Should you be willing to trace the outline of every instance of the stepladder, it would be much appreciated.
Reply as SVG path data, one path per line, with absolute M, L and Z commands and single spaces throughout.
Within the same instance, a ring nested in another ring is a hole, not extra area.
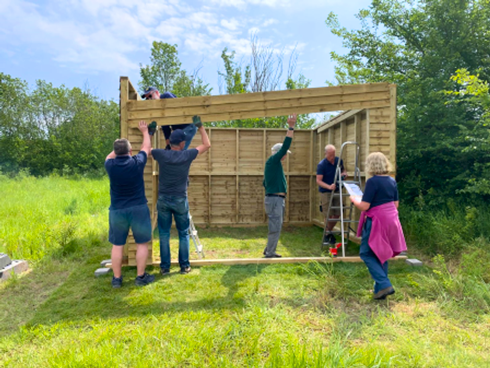
M 189 212 L 189 224 L 190 224 L 188 232 L 189 232 L 189 236 L 192 240 L 195 246 L 198 257 L 200 259 L 204 258 L 203 246 L 199 239 L 198 232 L 194 224 L 192 217 L 192 216 Z
M 359 165 L 360 146 L 357 142 L 347 141 L 342 144 L 340 149 L 339 158 L 335 171 L 334 182 L 337 188 L 332 193 L 330 197 L 330 201 L 327 212 L 322 241 L 322 250 L 328 249 L 332 256 L 337 256 L 338 248 L 341 248 L 342 257 L 345 257 L 346 248 L 351 233 L 356 233 L 359 220 L 354 218 L 354 205 L 351 201 L 347 207 L 344 203 L 349 196 L 345 185 L 355 184 L 361 189 L 361 175 Z M 350 177 L 342 175 L 342 162 L 347 162 L 347 147 L 354 146 L 355 153 L 354 156 L 354 168 Z M 332 224 L 338 222 L 336 228 L 330 228 L 329 224 Z M 340 242 L 337 242 L 336 236 L 340 236 Z M 336 212 L 340 214 L 338 217 L 333 215 Z

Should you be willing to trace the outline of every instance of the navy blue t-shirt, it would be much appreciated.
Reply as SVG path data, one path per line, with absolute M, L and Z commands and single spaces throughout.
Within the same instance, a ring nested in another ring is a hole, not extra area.
M 105 161 L 105 168 L 108 174 L 110 181 L 110 188 L 111 204 L 110 209 L 115 210 L 123 209 L 148 203 L 147 202 L 144 186 L 143 172 L 147 161 L 147 156 L 144 151 L 140 151 L 137 155 L 131 156 L 117 156 L 113 159 L 109 159 Z
M 329 185 L 333 184 L 335 177 L 335 171 L 338 164 L 339 157 L 335 157 L 333 164 L 325 158 L 317 165 L 317 175 L 323 175 L 322 182 L 323 182 Z M 319 192 L 331 192 L 331 190 L 324 188 L 319 186 Z M 343 159 L 340 163 L 342 173 L 344 170 Z M 338 191 L 338 188 L 335 189 Z
M 392 177 L 388 176 L 378 176 L 376 175 L 371 178 L 367 180 L 363 196 L 362 201 L 370 203 L 370 208 L 371 208 L 387 203 L 399 200 L 397 186 L 396 181 Z
M 153 149 L 152 154 L 153 158 L 159 163 L 159 194 L 181 197 L 187 196 L 187 191 L 188 175 L 191 163 L 196 158 L 199 153 L 197 149 L 191 149 L 182 151 L 158 149 Z

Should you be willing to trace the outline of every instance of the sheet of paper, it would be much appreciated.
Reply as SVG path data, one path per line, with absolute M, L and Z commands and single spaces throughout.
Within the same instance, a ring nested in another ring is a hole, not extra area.
M 354 197 L 360 201 L 362 200 L 363 193 L 359 186 L 355 184 L 343 183 L 349 195 Z

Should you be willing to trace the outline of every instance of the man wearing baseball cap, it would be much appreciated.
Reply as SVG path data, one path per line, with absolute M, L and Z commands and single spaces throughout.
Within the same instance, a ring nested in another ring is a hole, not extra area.
M 169 140 L 171 132 L 177 130 L 182 129 L 185 133 L 185 143 L 184 150 L 187 150 L 191 143 L 191 142 L 197 131 L 197 127 L 193 124 L 176 124 L 178 125 L 162 126 L 162 130 L 164 134 L 166 141 L 167 146 L 166 149 L 170 149 L 170 144 Z M 156 87 L 149 87 L 143 92 L 142 97 L 147 100 L 155 100 L 162 99 L 177 98 L 173 93 L 169 92 L 165 92 L 161 95 Z
M 151 153 L 154 159 L 158 162 L 160 170 L 159 181 L 159 193 L 157 205 L 158 215 L 158 227 L 160 239 L 161 275 L 168 275 L 170 271 L 171 260 L 169 243 L 172 220 L 173 215 L 179 235 L 179 257 L 180 273 L 185 274 L 191 271 L 189 259 L 189 208 L 187 196 L 188 176 L 191 163 L 197 156 L 202 154 L 210 148 L 210 141 L 199 117 L 195 115 L 193 119 L 201 135 L 202 143 L 197 148 L 185 150 L 186 142 L 186 135 L 184 130 L 179 129 L 172 132 L 169 137 L 170 150 L 158 149 L 153 149 Z
M 277 143 L 271 148 L 272 154 L 266 162 L 264 172 L 264 177 L 263 184 L 265 188 L 265 198 L 264 200 L 265 208 L 268 218 L 268 238 L 267 245 L 264 251 L 265 258 L 278 258 L 282 256 L 276 253 L 277 244 L 281 233 L 284 216 L 285 202 L 287 191 L 287 182 L 284 173 L 281 161 L 283 161 L 288 153 L 292 153 L 289 150 L 292 140 L 294 132 L 294 128 L 297 120 L 297 115 L 293 114 L 288 117 L 287 121 L 289 128 L 283 143 Z

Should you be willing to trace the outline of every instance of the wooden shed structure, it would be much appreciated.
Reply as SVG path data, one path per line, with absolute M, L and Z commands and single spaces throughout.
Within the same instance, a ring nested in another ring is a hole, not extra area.
M 159 126 L 175 124 L 190 123 L 193 115 L 199 115 L 204 123 L 216 121 L 277 116 L 295 113 L 300 114 L 343 110 L 344 112 L 314 129 L 296 129 L 291 148 L 292 153 L 283 164 L 288 183 L 285 223 L 323 225 L 322 215 L 319 211 L 319 196 L 316 181 L 316 166 L 324 156 L 324 145 L 333 144 L 339 149 L 344 141 L 357 141 L 361 148 L 361 175 L 365 176 L 363 163 L 370 152 L 382 151 L 394 165 L 396 161 L 396 86 L 388 83 L 365 84 L 229 95 L 194 97 L 146 101 L 142 99 L 127 77 L 120 77 L 120 100 L 121 138 L 127 138 L 136 150 L 142 142 L 142 136 L 137 128 L 138 120 L 156 121 Z M 214 226 L 231 225 L 262 225 L 267 223 L 263 202 L 264 197 L 263 178 L 264 165 L 275 143 L 282 143 L 287 131 L 282 129 L 206 128 L 212 145 L 209 151 L 196 159 L 191 166 L 188 194 L 190 211 L 196 224 Z M 150 159 L 144 171 L 145 188 L 153 220 L 156 225 L 155 201 L 158 195 L 158 165 Z M 131 235 L 125 249 L 129 265 L 135 265 L 136 245 Z M 153 148 L 165 148 L 165 139 L 160 130 L 153 138 Z M 354 148 L 348 150 L 344 160 L 348 173 L 354 164 Z M 190 146 L 195 148 L 201 141 L 198 133 Z

